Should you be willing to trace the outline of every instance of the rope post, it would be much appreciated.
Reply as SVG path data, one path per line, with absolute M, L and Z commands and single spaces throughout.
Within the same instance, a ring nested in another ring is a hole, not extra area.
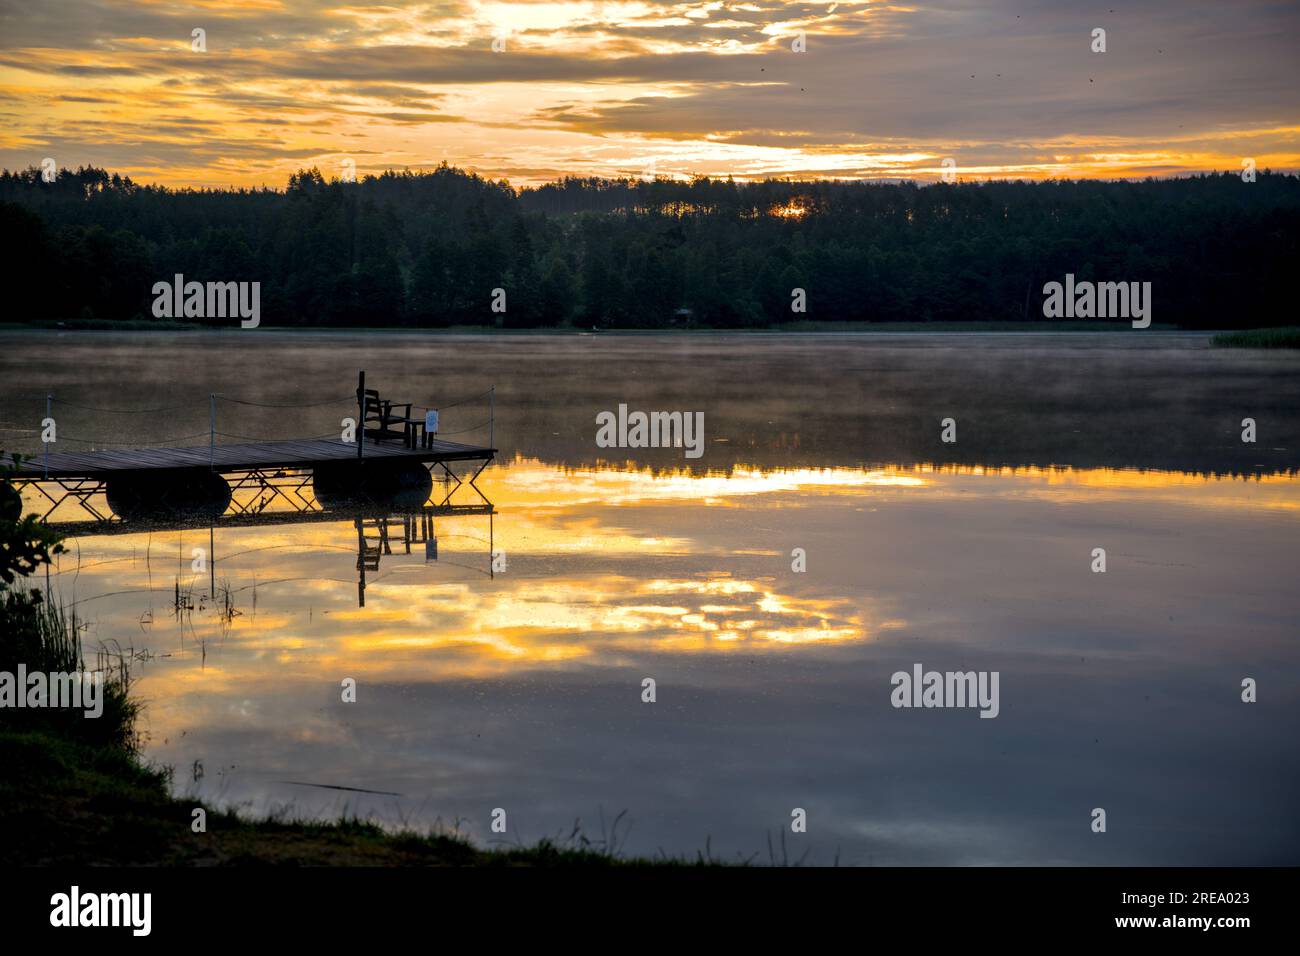
M 215 441 L 215 393 L 210 393 L 210 470 L 214 469 Z
M 360 461 L 363 457 L 365 414 L 364 396 L 365 378 L 365 370 L 360 370 L 358 377 L 357 395 L 358 413 L 358 431 L 356 435 L 358 449 L 357 456 Z
M 490 389 L 489 393 L 490 399 L 489 439 L 489 447 L 494 447 L 494 408 L 495 384 Z
M 52 419 L 52 394 L 47 393 L 46 400 L 46 420 Z M 48 479 L 48 442 L 43 442 L 44 448 L 44 478 Z

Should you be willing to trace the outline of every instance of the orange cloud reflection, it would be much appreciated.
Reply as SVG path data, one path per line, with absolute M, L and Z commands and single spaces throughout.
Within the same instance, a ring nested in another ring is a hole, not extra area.
M 569 469 L 519 457 L 484 474 L 480 483 L 499 508 L 489 531 L 487 516 L 437 517 L 438 559 L 426 561 L 422 545 L 407 552 L 398 538 L 365 580 L 365 607 L 358 607 L 357 534 L 352 520 L 216 528 L 214 566 L 207 575 L 190 571 L 191 547 L 208 546 L 208 529 L 81 537 L 51 577 L 64 601 L 75 602 L 90 645 L 111 640 L 140 657 L 136 672 L 155 735 L 182 729 L 188 695 L 214 695 L 233 708 L 277 683 L 316 684 L 331 694 L 344 676 L 374 682 L 488 679 L 527 669 L 634 666 L 668 656 L 803 653 L 907 630 L 913 606 L 854 569 L 866 546 L 885 568 L 884 542 L 860 540 L 844 521 L 849 514 L 894 514 L 903 506 L 985 503 L 982 507 L 1023 507 L 1025 502 L 1100 507 L 1139 502 L 1145 509 L 1190 506 L 1228 515 L 1297 514 L 1300 485 L 1292 475 L 1245 481 L 1156 472 L 930 466 L 767 470 L 744 466 L 713 475 L 609 467 Z M 808 542 L 817 574 L 792 573 L 789 549 Z M 489 546 L 505 551 L 507 572 L 489 576 Z M 175 610 L 178 591 L 190 606 Z

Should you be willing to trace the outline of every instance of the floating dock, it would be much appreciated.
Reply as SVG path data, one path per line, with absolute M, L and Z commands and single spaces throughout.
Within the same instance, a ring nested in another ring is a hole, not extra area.
M 210 507 L 207 517 L 216 518 L 231 508 L 235 514 L 259 514 L 277 500 L 298 514 L 334 510 L 320 499 L 323 493 L 346 495 L 350 487 L 364 492 L 368 482 L 379 501 L 401 501 L 403 488 L 386 483 L 384 476 L 400 468 L 424 474 L 422 490 L 417 482 L 406 494 L 405 506 L 451 507 L 454 493 L 468 486 L 480 499 L 479 513 L 492 513 L 492 504 L 474 482 L 495 457 L 496 448 L 433 439 L 424 448 L 364 439 L 361 444 L 334 439 L 311 439 L 189 447 L 162 447 L 50 454 L 24 458 L 15 467 L 12 455 L 0 456 L 0 463 L 14 468 L 9 479 L 20 490 L 31 488 L 50 503 L 42 518 L 49 519 L 65 502 L 76 506 L 94 522 L 109 522 L 150 510 L 150 502 L 165 506 L 168 497 L 179 511 Z M 432 489 L 424 468 L 441 471 L 446 493 L 429 500 Z M 109 510 L 105 511 L 99 496 L 107 496 Z M 241 500 L 240 494 L 253 494 L 253 500 Z
M 168 447 L 61 453 L 25 457 L 11 475 L 16 481 L 103 480 L 116 475 L 157 470 L 206 469 L 223 475 L 279 469 L 312 470 L 319 466 L 373 461 L 423 463 L 478 461 L 487 464 L 494 458 L 497 449 L 434 439 L 427 448 L 364 440 L 359 450 L 357 442 L 348 443 L 337 439 L 311 439 L 172 448 Z M 0 456 L 0 463 L 13 466 L 12 455 Z
M 201 514 L 210 519 L 226 516 L 229 507 L 237 514 L 261 514 L 276 500 L 298 514 L 325 511 L 361 500 L 384 506 L 449 508 L 455 490 L 468 485 L 491 514 L 491 503 L 474 482 L 497 454 L 492 444 L 495 386 L 482 394 L 442 404 L 443 410 L 487 398 L 488 419 L 451 434 L 487 429 L 490 443 L 482 446 L 437 438 L 439 408 L 381 400 L 378 390 L 365 388 L 365 371 L 359 372 L 355 397 L 356 418 L 351 420 L 357 439 L 343 440 L 353 432 L 294 439 L 256 440 L 218 430 L 217 401 L 271 409 L 314 408 L 353 402 L 353 396 L 306 403 L 269 403 L 213 393 L 208 396 L 209 424 L 207 445 L 171 446 L 164 437 L 114 450 L 58 451 L 53 432 L 41 452 L 32 456 L 0 455 L 0 466 L 8 470 L 7 479 L 20 489 L 31 489 L 51 503 L 43 518 L 48 519 L 65 502 L 75 502 L 92 520 Z M 187 403 L 155 409 L 113 409 L 63 402 L 75 409 L 108 414 L 157 416 L 185 407 Z M 47 394 L 44 427 L 53 427 L 55 396 Z M 448 485 L 440 502 L 431 498 L 434 480 Z M 110 444 L 117 442 L 68 437 L 67 441 Z M 234 444 L 217 444 L 217 437 L 241 439 Z M 412 408 L 422 408 L 428 415 L 412 415 Z M 199 437 L 192 435 L 172 439 L 179 442 Z M 108 514 L 98 499 L 105 496 Z

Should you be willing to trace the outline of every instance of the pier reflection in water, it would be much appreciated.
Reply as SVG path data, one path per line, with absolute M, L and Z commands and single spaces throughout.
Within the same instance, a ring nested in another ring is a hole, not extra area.
M 630 851 L 753 853 L 797 806 L 809 810 L 812 861 L 855 863 L 1022 862 L 1257 862 L 1292 857 L 1300 840 L 1286 813 L 1300 791 L 1290 758 L 1300 664 L 1293 636 L 1300 483 L 1288 473 L 1236 479 L 1173 472 L 982 467 L 729 468 L 725 473 L 642 467 L 566 467 L 521 456 L 484 472 L 483 485 L 496 510 L 290 513 L 286 505 L 187 526 L 85 528 L 53 573 L 55 591 L 78 606 L 89 642 L 113 641 L 135 652 L 150 758 L 178 767 L 177 789 L 235 805 L 325 815 L 354 811 L 393 824 L 455 821 L 484 841 L 490 809 L 505 805 L 524 840 L 628 810 Z M 915 665 L 1001 672 L 1001 714 L 993 721 L 962 711 L 903 712 L 890 707 L 890 674 Z M 1090 840 L 1086 811 L 1094 806 L 1123 807 L 1124 840 Z M 1255 672 L 1270 674 L 1269 713 L 1240 704 L 1236 687 Z M 209 547 L 213 561 L 200 578 L 191 568 L 193 547 Z M 338 797 L 303 782 L 389 792 Z M 1090 574 L 1090 551 L 1107 547 L 1108 573 Z M 358 681 L 358 703 L 341 703 L 340 680 Z M 658 702 L 641 702 L 643 678 L 656 678 Z M 792 548 L 807 551 L 807 573 L 791 571 Z
M 198 578 L 206 567 L 208 591 L 203 597 L 209 599 L 218 594 L 217 578 L 222 555 L 218 547 L 218 529 L 295 526 L 316 523 L 338 524 L 350 521 L 356 537 L 357 606 L 364 607 L 368 573 L 378 573 L 384 556 L 393 556 L 395 547 L 404 555 L 422 554 L 425 563 L 439 561 L 437 520 L 460 516 L 481 516 L 484 520 L 484 553 L 477 565 L 459 565 L 493 577 L 492 549 L 495 509 L 490 505 L 427 505 L 394 511 L 372 505 L 353 504 L 324 509 L 303 507 L 299 510 L 249 511 L 218 516 L 168 514 L 123 521 L 110 520 L 63 522 L 54 523 L 61 533 L 75 539 L 144 534 L 148 537 L 207 529 L 208 548 L 196 550 L 190 566 Z

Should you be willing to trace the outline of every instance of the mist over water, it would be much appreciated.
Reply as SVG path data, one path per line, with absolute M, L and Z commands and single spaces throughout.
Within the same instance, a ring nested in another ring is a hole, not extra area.
M 1300 358 L 1211 348 L 1200 335 L 464 336 L 258 332 L 219 334 L 0 333 L 4 448 L 40 453 L 34 434 L 51 392 L 62 437 L 125 443 L 208 432 L 210 392 L 264 404 L 339 400 L 306 410 L 220 404 L 217 430 L 269 440 L 331 433 L 348 414 L 358 368 L 386 396 L 442 408 L 442 430 L 453 440 L 487 444 L 489 414 L 499 461 L 478 480 L 497 514 L 433 516 L 434 552 L 414 510 L 254 522 L 79 529 L 50 581 L 88 624 L 87 646 L 111 640 L 133 651 L 149 759 L 174 766 L 176 791 L 261 811 L 371 815 L 391 825 L 453 823 L 485 843 L 492 809 L 507 809 L 512 841 L 570 832 L 576 819 L 594 837 L 619 813 L 627 852 L 767 858 L 768 836 L 817 863 L 1263 864 L 1293 862 L 1300 842 L 1293 811 L 1300 793 L 1291 731 L 1300 716 L 1295 569 L 1300 552 Z M 891 708 L 890 675 L 918 664 L 939 671 L 999 671 L 1000 714 L 988 721 L 973 710 Z M 704 413 L 704 451 L 596 447 L 596 414 L 619 406 Z M 186 403 L 159 417 L 95 412 L 75 407 L 147 408 Z M 191 572 L 192 548 L 211 548 L 210 574 Z M 808 834 L 791 839 L 791 809 L 807 809 Z M 1258 704 L 1240 702 L 1244 677 L 1261 679 Z M 1108 810 L 1107 837 L 1089 832 L 1092 808 Z M 1242 417 L 1258 421 L 1258 443 L 1240 442 Z M 340 681 L 357 679 L 357 703 L 340 702 Z M 957 420 L 957 443 L 939 440 L 944 417 Z M 1096 547 L 1108 554 L 1105 574 L 1089 570 Z M 496 385 L 495 400 L 451 404 Z M 656 703 L 640 699 L 645 677 L 656 680 Z M 805 549 L 807 571 L 792 571 L 792 549 Z

